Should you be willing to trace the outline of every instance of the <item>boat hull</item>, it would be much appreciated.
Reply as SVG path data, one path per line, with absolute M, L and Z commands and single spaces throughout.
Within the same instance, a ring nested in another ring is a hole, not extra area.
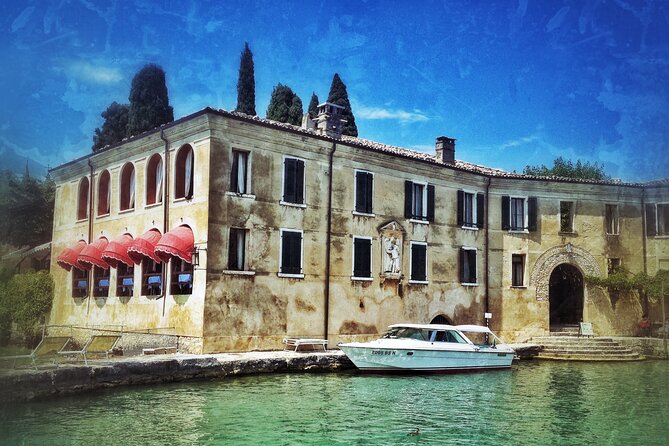
M 341 344 L 340 347 L 349 358 L 361 371 L 372 372 L 410 372 L 447 373 L 482 370 L 502 369 L 511 367 L 514 351 L 492 349 L 470 350 L 442 350 L 389 348 L 377 346 L 371 346 L 348 344 Z

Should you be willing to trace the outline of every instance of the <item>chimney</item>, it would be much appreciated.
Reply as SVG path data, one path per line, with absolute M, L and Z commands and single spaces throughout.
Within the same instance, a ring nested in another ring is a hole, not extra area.
M 326 102 L 322 104 L 318 105 L 318 113 L 316 118 L 314 119 L 317 131 L 322 134 L 335 138 L 341 137 L 342 129 L 342 123 L 347 121 L 341 119 L 343 107 L 338 105 Z
M 455 161 L 455 139 L 444 136 L 436 137 L 436 159 L 444 164 L 454 165 Z

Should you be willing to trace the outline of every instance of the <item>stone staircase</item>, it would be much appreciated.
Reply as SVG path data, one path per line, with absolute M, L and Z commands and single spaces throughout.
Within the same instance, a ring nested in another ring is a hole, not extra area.
M 620 344 L 609 337 L 587 337 L 579 336 L 571 332 L 567 331 L 563 332 L 551 333 L 551 336 L 533 337 L 529 343 L 541 345 L 542 349 L 536 357 L 537 359 L 558 360 L 587 361 L 636 361 L 645 359 L 643 356 L 629 348 Z

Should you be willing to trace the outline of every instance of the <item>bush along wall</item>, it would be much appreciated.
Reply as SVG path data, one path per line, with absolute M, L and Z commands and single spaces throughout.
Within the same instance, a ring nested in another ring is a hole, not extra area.
M 0 344 L 5 345 L 10 342 L 17 344 L 23 344 L 30 347 L 36 345 L 40 338 L 42 333 L 40 325 L 46 322 L 52 305 L 54 285 L 51 275 L 44 271 L 16 275 L 4 283 L 0 283 Z M 11 331 L 14 324 L 15 330 Z

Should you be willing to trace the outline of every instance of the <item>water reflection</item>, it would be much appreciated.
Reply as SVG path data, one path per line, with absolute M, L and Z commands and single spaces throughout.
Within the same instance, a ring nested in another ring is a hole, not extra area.
M 523 363 L 507 371 L 458 375 L 389 377 L 348 373 L 339 374 L 258 376 L 216 381 L 118 389 L 28 404 L 17 404 L 0 408 L 0 443 L 66 445 L 90 444 L 157 445 L 228 445 L 354 445 L 358 444 L 421 445 L 508 445 L 625 444 L 664 445 L 669 431 L 669 392 L 667 385 L 669 361 L 626 364 Z M 420 429 L 420 435 L 408 436 L 413 429 Z

